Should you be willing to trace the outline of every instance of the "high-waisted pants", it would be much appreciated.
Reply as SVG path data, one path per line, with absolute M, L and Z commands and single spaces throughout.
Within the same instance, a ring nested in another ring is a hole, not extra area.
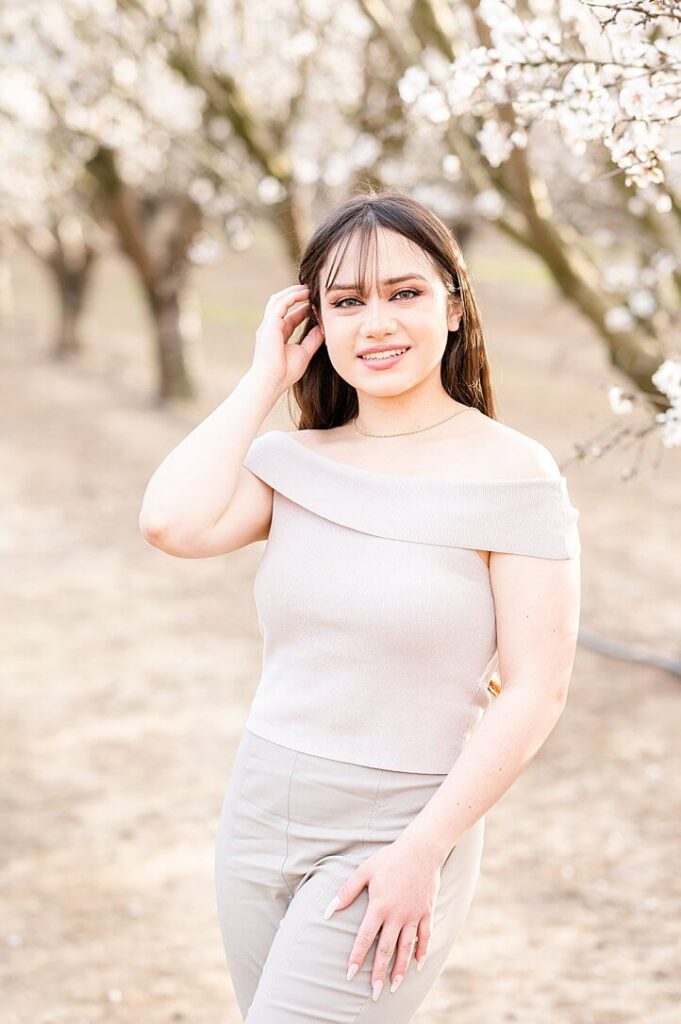
M 484 838 L 484 816 L 461 836 L 441 868 L 440 885 L 433 913 L 430 949 L 419 973 L 412 954 L 404 979 L 394 994 L 390 990 L 395 955 L 391 958 L 381 994 L 375 1003 L 371 997 L 371 977 L 380 931 L 355 978 L 345 980 L 352 948 L 368 906 L 368 888 L 364 888 L 351 904 L 324 921 L 324 910 L 338 890 L 368 856 L 395 841 L 440 786 L 447 775 L 411 773 L 363 766 L 304 753 L 264 739 L 246 729 L 240 742 L 219 819 L 215 850 L 215 883 L 220 929 L 237 1002 L 246 1024 L 408 1024 L 440 974 L 470 908 L 479 874 Z

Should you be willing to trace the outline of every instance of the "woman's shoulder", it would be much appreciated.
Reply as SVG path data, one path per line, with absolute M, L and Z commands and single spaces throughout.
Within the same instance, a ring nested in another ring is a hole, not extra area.
M 412 457 L 404 460 L 420 466 L 423 471 L 422 475 L 443 480 L 515 481 L 536 479 L 561 480 L 561 472 L 553 455 L 546 445 L 517 429 L 481 413 L 467 427 L 465 432 L 428 442 L 428 447 L 409 453 Z M 330 428 L 304 428 L 291 431 L 271 430 L 256 439 L 256 448 L 280 450 L 282 439 L 307 449 L 314 454 L 330 458 L 353 469 L 355 450 L 347 444 L 348 431 L 343 427 Z M 370 468 L 359 459 L 356 468 L 363 470 Z M 401 465 L 401 474 L 410 475 Z M 391 467 L 387 466 L 386 471 L 392 475 Z M 380 472 L 383 466 L 374 467 Z
M 480 427 L 476 453 L 486 468 L 486 475 L 493 479 L 509 479 L 513 480 L 536 479 L 560 480 L 562 474 L 555 458 L 547 446 L 535 438 L 507 424 L 489 417 L 482 417 L 484 421 Z

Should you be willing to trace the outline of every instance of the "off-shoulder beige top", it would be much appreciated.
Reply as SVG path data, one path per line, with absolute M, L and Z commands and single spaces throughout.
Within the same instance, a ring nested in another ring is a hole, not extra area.
M 487 686 L 497 666 L 495 610 L 489 571 L 476 549 L 556 559 L 579 558 L 578 510 L 570 503 L 566 478 L 453 480 L 386 474 L 354 467 L 317 453 L 286 431 L 272 430 L 254 439 L 242 464 L 274 489 L 271 529 L 255 576 L 254 595 L 263 646 L 262 671 L 245 726 L 257 735 L 302 752 L 378 768 L 419 773 L 447 774 L 492 699 Z

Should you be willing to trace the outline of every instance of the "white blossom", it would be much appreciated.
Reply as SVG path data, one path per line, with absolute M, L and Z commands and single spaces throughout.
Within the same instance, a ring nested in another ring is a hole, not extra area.
M 497 220 L 503 213 L 505 204 L 503 198 L 496 189 L 488 189 L 480 192 L 473 199 L 473 207 L 480 215 L 491 221 Z
M 633 289 L 638 282 L 639 272 L 638 266 L 634 263 L 626 261 L 612 262 L 605 266 L 602 272 L 602 282 L 603 286 L 607 291 L 614 292 Z
M 651 380 L 657 389 L 664 393 L 669 397 L 678 399 L 681 393 L 681 361 L 670 358 L 666 358 L 652 376 Z
M 430 84 L 429 75 L 423 68 L 416 66 L 412 66 L 406 69 L 406 70 L 398 81 L 397 85 L 399 93 L 403 101 L 408 104 L 415 102 L 417 98 L 421 95 Z
M 268 175 L 261 180 L 258 185 L 257 191 L 260 201 L 269 206 L 277 203 L 283 201 L 286 195 L 284 187 L 278 179 L 270 175 Z
M 450 109 L 442 92 L 437 88 L 433 86 L 421 93 L 415 102 L 415 112 L 417 115 L 421 114 L 434 124 L 439 124 L 448 121 L 451 115 Z
M 492 166 L 497 167 L 503 163 L 513 149 L 513 144 L 510 139 L 510 134 L 507 127 L 494 120 L 488 120 L 476 135 L 483 156 Z
M 681 446 L 681 399 L 677 396 L 675 401 L 662 413 L 657 414 L 655 418 L 658 423 L 661 424 L 660 438 L 662 445 L 669 448 Z
M 614 333 L 626 332 L 634 327 L 634 320 L 630 312 L 626 306 L 620 305 L 610 308 L 606 313 L 604 319 L 605 325 L 608 330 Z
M 633 410 L 634 404 L 631 398 L 621 386 L 610 386 L 608 389 L 608 397 L 611 410 L 618 415 L 628 414 Z
M 641 319 L 648 319 L 653 315 L 658 307 L 658 303 L 654 294 L 650 289 L 638 289 L 630 294 L 628 302 L 629 308 L 634 315 Z
M 442 160 L 442 170 L 444 175 L 447 180 L 455 180 L 461 175 L 461 163 L 459 158 L 454 154 L 449 153 L 444 156 Z

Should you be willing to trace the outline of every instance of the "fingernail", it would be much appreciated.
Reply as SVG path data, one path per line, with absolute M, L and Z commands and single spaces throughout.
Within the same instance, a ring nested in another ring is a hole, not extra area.
M 422 968 L 425 961 L 425 955 L 424 957 L 418 960 L 417 959 L 417 964 L 416 968 L 417 972 L 420 972 Z
M 397 990 L 403 979 L 403 975 L 397 975 L 394 979 L 391 988 L 391 993 L 393 993 Z
M 356 974 L 360 966 L 356 963 L 352 963 L 349 968 L 347 973 L 346 980 L 349 981 L 353 979 Z
M 330 902 L 325 911 L 324 916 L 324 920 L 328 920 L 334 912 L 338 906 L 341 901 L 339 896 L 335 896 Z
M 381 993 L 383 986 L 383 980 L 377 980 L 373 985 L 373 992 L 372 997 L 373 1001 L 377 1001 Z

